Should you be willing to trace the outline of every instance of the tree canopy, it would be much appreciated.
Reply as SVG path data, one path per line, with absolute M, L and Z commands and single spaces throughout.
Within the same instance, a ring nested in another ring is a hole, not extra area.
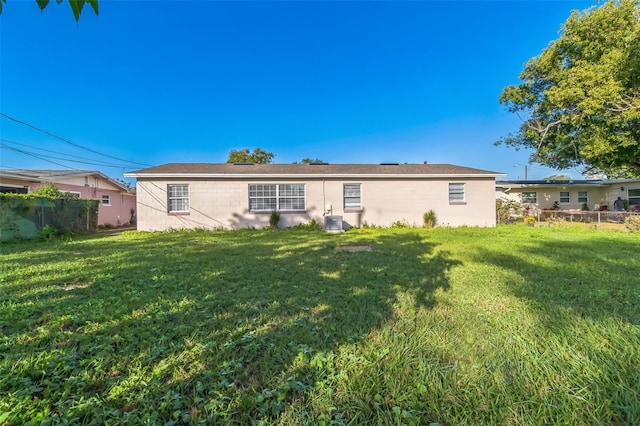
M 298 163 L 296 164 L 323 164 L 324 162 L 323 160 L 316 158 L 315 159 L 309 158 L 304 158 Z
M 532 148 L 531 161 L 558 169 L 582 166 L 585 172 L 603 172 L 612 177 L 625 177 L 640 176 L 640 5 L 637 0 L 608 1 L 600 6 L 582 11 L 573 11 L 563 27 L 559 38 L 551 43 L 540 55 L 529 60 L 520 75 L 521 84 L 505 87 L 499 100 L 509 111 L 519 115 L 524 120 L 519 130 L 495 143 L 518 148 Z
M 275 154 L 266 151 L 260 148 L 255 148 L 252 152 L 248 149 L 236 150 L 231 150 L 228 156 L 227 163 L 248 163 L 267 164 L 272 162 Z
M 79 19 L 83 9 L 86 3 L 89 3 L 97 16 L 99 12 L 98 0 L 67 0 L 71 8 L 76 21 L 76 23 Z M 42 13 L 49 4 L 51 0 L 36 0 L 36 2 Z M 0 0 L 0 14 L 2 14 L 3 9 L 3 5 L 8 0 Z M 63 0 L 56 0 L 57 5 L 61 4 Z

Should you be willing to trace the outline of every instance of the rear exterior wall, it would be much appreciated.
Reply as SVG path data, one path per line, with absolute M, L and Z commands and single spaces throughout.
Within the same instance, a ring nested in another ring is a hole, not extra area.
M 146 231 L 191 228 L 219 229 L 262 228 L 269 225 L 270 212 L 249 212 L 249 184 L 282 183 L 305 184 L 305 211 L 293 212 L 281 212 L 279 227 L 288 227 L 314 220 L 323 225 L 325 215 L 343 216 L 344 228 L 359 227 L 364 225 L 389 226 L 395 222 L 401 222 L 409 225 L 422 226 L 424 212 L 435 210 L 438 226 L 471 226 L 490 227 L 495 226 L 495 182 L 494 178 L 432 179 L 294 179 L 228 179 L 215 181 L 204 179 L 160 179 L 137 178 L 137 230 Z M 189 184 L 189 213 L 168 213 L 167 189 L 168 184 Z M 344 210 L 343 184 L 361 184 L 361 209 Z M 465 202 L 449 203 L 449 183 L 465 183 Z

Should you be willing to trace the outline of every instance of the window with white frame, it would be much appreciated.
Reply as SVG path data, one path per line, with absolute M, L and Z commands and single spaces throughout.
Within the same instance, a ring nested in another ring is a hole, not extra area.
M 570 203 L 570 192 L 568 191 L 560 191 L 560 203 L 566 204 Z
M 101 201 L 102 199 L 102 205 L 107 205 L 107 206 L 111 205 L 110 200 L 110 195 L 102 195 Z
M 167 184 L 168 204 L 168 213 L 182 213 L 189 212 L 189 184 Z
M 63 196 L 68 196 L 80 198 L 81 196 L 81 192 L 75 191 L 59 191 L 59 193 Z
M 629 189 L 628 192 L 628 201 L 630 206 L 640 205 L 640 188 L 635 188 L 633 189 Z
M 249 184 L 249 211 L 305 211 L 305 184 Z
M 449 203 L 464 202 L 465 200 L 465 183 L 449 183 Z
M 535 204 L 537 203 L 537 192 L 533 191 L 525 191 L 527 192 L 522 192 L 522 203 Z
M 581 203 L 588 203 L 588 195 L 587 191 L 578 191 L 578 202 Z
M 343 188 L 344 210 L 362 209 L 361 194 L 361 184 L 344 184 Z

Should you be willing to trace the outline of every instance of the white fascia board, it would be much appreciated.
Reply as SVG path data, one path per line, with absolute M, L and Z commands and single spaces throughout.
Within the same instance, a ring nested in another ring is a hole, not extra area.
M 204 178 L 217 179 L 314 179 L 337 178 L 346 179 L 369 178 L 410 178 L 414 179 L 423 178 L 446 178 L 450 179 L 471 178 L 493 178 L 507 175 L 503 174 L 216 174 L 168 173 L 156 174 L 154 173 L 125 173 L 123 177 L 148 178 L 185 178 L 200 179 Z

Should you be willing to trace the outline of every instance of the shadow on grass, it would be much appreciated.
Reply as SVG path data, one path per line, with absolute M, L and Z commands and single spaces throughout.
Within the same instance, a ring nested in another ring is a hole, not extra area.
M 513 328 L 513 344 L 504 348 L 509 360 L 498 368 L 505 382 L 511 383 L 524 396 L 518 406 L 522 413 L 544 412 L 545 423 L 559 413 L 547 407 L 563 407 L 562 420 L 556 419 L 558 423 L 583 424 L 638 424 L 640 418 L 640 303 L 638 240 L 606 237 L 588 238 L 577 234 L 555 238 L 553 234 L 546 234 L 544 238 L 535 238 L 515 246 L 509 255 L 503 249 L 479 248 L 473 256 L 475 262 L 491 265 L 497 273 L 507 274 L 509 278 L 505 279 L 506 292 L 512 294 L 527 305 L 532 316 L 538 320 L 530 327 L 522 323 Z M 536 394 L 529 389 L 546 380 L 544 374 L 553 377 L 544 393 Z
M 301 404 L 309 390 L 323 385 L 332 373 L 332 351 L 342 344 L 356 343 L 393 317 L 400 304 L 428 310 L 435 304 L 434 291 L 448 289 L 448 270 L 457 263 L 423 236 L 413 233 L 333 235 L 287 231 L 208 232 L 145 235 L 143 234 L 55 243 L 53 255 L 50 244 L 17 246 L 10 250 L 8 267 L 1 269 L 2 298 L 0 360 L 1 393 L 8 396 L 0 401 L 0 412 L 9 412 L 8 422 L 53 418 L 87 422 L 157 421 L 183 423 L 204 419 L 228 423 L 246 423 L 256 419 L 274 419 L 291 404 Z M 343 252 L 336 249 L 340 245 L 371 245 L 371 252 Z

